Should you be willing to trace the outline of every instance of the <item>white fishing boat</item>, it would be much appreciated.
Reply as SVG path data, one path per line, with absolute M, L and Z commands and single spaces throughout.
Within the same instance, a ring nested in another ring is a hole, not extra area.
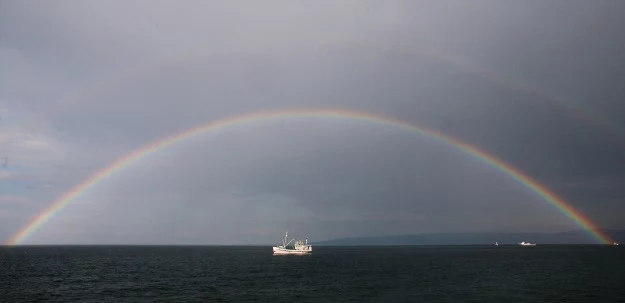
M 301 255 L 310 254 L 312 251 L 312 246 L 307 243 L 308 239 L 307 237 L 304 241 L 300 240 L 291 239 L 288 243 L 286 242 L 288 234 L 288 230 L 285 234 L 282 245 L 276 246 L 273 247 L 273 255 Z M 295 241 L 292 246 L 290 244 Z
M 620 243 L 614 242 L 613 241 L 613 245 L 618 246 L 619 244 Z
M 498 242 L 495 242 L 495 246 L 499 246 Z
M 523 242 L 519 242 L 521 243 L 517 243 L 521 246 L 536 246 L 536 244 L 535 243 Z

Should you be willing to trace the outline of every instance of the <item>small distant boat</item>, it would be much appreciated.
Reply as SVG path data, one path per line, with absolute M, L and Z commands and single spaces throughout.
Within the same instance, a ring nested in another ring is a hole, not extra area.
M 304 240 L 305 241 L 292 239 L 288 243 L 286 242 L 288 234 L 288 231 L 286 231 L 283 241 L 282 245 L 276 246 L 273 247 L 273 254 L 276 255 L 290 255 L 288 254 L 301 255 L 310 254 L 312 251 L 312 246 L 307 244 L 308 238 Z M 295 241 L 292 247 L 288 245 Z
M 498 246 L 498 242 L 495 242 L 495 246 Z
M 613 241 L 613 245 L 618 246 L 619 244 L 620 243 L 614 242 Z
M 536 244 L 535 243 L 523 242 L 519 242 L 521 243 L 517 243 L 521 246 L 536 246 Z

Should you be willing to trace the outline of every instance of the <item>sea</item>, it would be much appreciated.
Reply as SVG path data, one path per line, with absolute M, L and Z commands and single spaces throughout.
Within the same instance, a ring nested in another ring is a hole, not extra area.
M 622 246 L 594 245 L 581 246 L 547 245 L 529 247 L 501 246 L 410 246 L 388 247 L 316 247 L 310 256 L 273 256 L 271 247 L 187 246 L 31 246 L 0 248 L 0 302 L 498 302 L 587 302 L 598 303 L 625 302 L 625 250 Z

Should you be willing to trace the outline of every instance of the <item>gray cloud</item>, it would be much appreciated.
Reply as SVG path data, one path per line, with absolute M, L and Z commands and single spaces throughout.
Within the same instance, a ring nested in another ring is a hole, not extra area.
M 46 206 L 74 186 L 118 158 L 150 142 L 215 119 L 262 110 L 289 108 L 342 108 L 386 114 L 448 133 L 493 153 L 549 186 L 602 226 L 623 228 L 614 214 L 622 209 L 620 183 L 599 190 L 586 187 L 589 181 L 623 178 L 623 91 L 618 80 L 622 78 L 622 20 L 617 17 L 622 5 L 614 2 L 508 3 L 481 1 L 468 5 L 440 2 L 317 2 L 304 6 L 285 1 L 257 4 L 212 3 L 187 0 L 174 8 L 166 1 L 97 2 L 66 1 L 34 6 L 16 2 L 0 4 L 0 154 L 10 158 L 10 167 L 0 170 L 0 239 L 5 239 Z M 181 142 L 135 163 L 88 190 L 32 237 L 33 243 L 245 243 L 275 241 L 285 228 L 319 239 L 346 236 L 470 230 L 563 230 L 576 228 L 563 215 L 507 176 L 448 146 L 406 132 L 385 127 L 330 119 L 297 119 L 242 124 Z M 569 113 L 582 111 L 582 119 Z

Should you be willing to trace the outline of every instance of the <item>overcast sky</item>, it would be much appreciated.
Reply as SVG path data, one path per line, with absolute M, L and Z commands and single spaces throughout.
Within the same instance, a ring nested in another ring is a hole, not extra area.
M 299 2 L 289 1 L 139 1 L 67 1 L 1 1 L 0 11 L 0 156 L 9 160 L 0 170 L 0 240 L 6 240 L 66 191 L 121 156 L 155 140 L 215 119 L 265 110 L 292 108 L 338 108 L 389 115 L 443 132 L 498 156 L 543 183 L 603 228 L 625 228 L 621 216 L 625 211 L 625 55 L 625 3 L 618 1 L 330 1 Z M 471 231 L 565 231 L 579 228 L 556 209 L 506 175 L 445 144 L 391 127 L 326 118 L 303 118 L 242 124 L 178 143 L 137 162 L 93 187 L 30 237 L 26 243 L 221 244 L 278 242 L 285 231 L 317 241 L 336 237 Z

